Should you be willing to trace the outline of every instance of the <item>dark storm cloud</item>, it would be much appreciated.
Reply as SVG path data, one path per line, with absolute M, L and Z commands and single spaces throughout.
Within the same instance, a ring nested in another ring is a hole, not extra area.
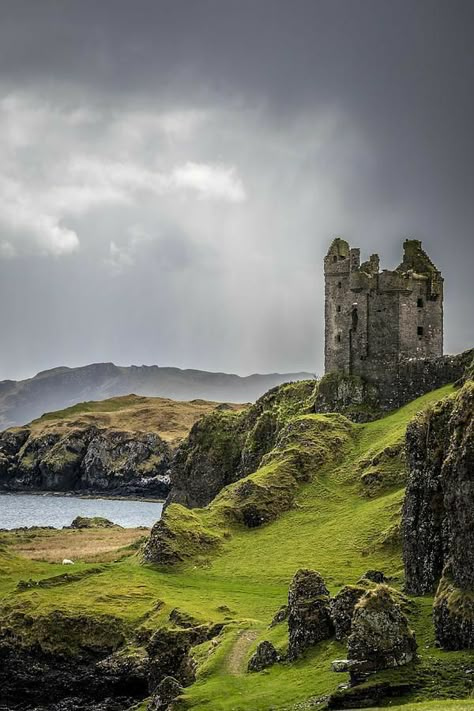
M 307 369 L 320 372 L 322 345 L 322 285 L 320 260 L 333 234 L 342 233 L 365 251 L 379 251 L 387 267 L 396 265 L 403 236 L 418 235 L 446 277 L 446 349 L 453 351 L 472 345 L 472 244 L 474 168 L 474 54 L 472 50 L 473 3 L 467 2 L 360 0 L 276 0 L 150 1 L 6 0 L 0 7 L 0 225 L 1 329 L 9 336 L 0 358 L 0 377 L 13 377 L 61 363 L 75 364 L 98 360 L 157 363 L 237 371 Z

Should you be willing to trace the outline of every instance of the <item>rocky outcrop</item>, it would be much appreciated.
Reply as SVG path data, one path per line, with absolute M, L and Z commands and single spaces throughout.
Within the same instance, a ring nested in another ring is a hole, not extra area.
M 341 589 L 337 595 L 331 601 L 331 614 L 334 626 L 336 639 L 340 641 L 347 639 L 351 631 L 352 620 L 356 606 L 359 601 L 367 592 L 367 587 L 352 585 L 347 585 Z
M 455 396 L 451 396 L 412 421 L 407 431 L 407 453 L 409 465 L 409 478 L 403 513 L 403 550 L 407 591 L 416 595 L 433 591 L 444 570 L 444 575 L 437 592 L 434 609 L 435 624 L 438 641 L 449 649 L 473 645 L 472 598 L 474 589 L 474 381 L 468 380 Z
M 334 628 L 331 616 L 329 592 L 322 577 L 317 571 L 301 569 L 296 573 L 290 586 L 288 597 L 288 624 L 289 638 L 288 659 L 293 661 L 302 655 L 307 648 L 316 644 L 322 640 L 330 638 L 334 633 Z
M 280 624 L 286 621 L 288 617 L 288 606 L 283 604 L 275 614 L 270 624 L 270 628 L 272 628 L 279 624 Z
M 365 572 L 361 577 L 358 582 L 358 584 L 366 584 L 367 582 L 371 582 L 377 584 L 387 583 L 387 579 L 382 571 L 371 569 Z
M 166 504 L 179 503 L 189 508 L 206 506 L 226 486 L 243 478 L 257 469 L 265 455 L 272 450 L 290 415 L 296 412 L 302 414 L 312 411 L 316 386 L 315 381 L 302 381 L 274 388 L 269 391 L 247 410 L 239 413 L 226 410 L 219 410 L 203 418 L 192 427 L 188 437 L 177 450 L 171 473 L 171 490 Z
M 7 491 L 43 490 L 48 491 L 74 491 L 80 493 L 105 493 L 115 495 L 165 497 L 169 490 L 169 468 L 173 454 L 170 446 L 155 433 L 148 433 L 110 430 L 87 426 L 82 428 L 51 430 L 47 428 L 39 432 L 29 427 L 0 433 L 0 490 Z
M 11 614 L 2 609 L 2 625 L 0 637 L 0 682 L 2 702 L 7 704 L 6 708 L 39 708 L 63 710 L 84 709 L 124 710 L 148 694 L 148 659 L 145 650 L 129 650 L 124 628 L 119 620 L 111 616 L 91 617 L 54 612 L 42 617 L 30 616 L 27 612 Z
M 193 642 L 193 637 L 189 630 L 161 628 L 154 633 L 146 647 L 150 658 L 150 667 L 149 686 L 151 691 L 155 691 L 164 679 L 171 676 L 177 680 L 182 686 L 189 686 L 195 679 L 195 669 L 189 653 Z
M 160 683 L 152 696 L 147 708 L 150 711 L 167 711 L 172 701 L 182 693 L 182 687 L 174 677 L 166 676 Z
M 222 537 L 208 529 L 194 512 L 179 505 L 173 505 L 167 509 L 162 519 L 155 523 L 143 551 L 143 558 L 145 562 L 168 567 L 176 564 L 198 554 L 204 554 L 218 546 Z
M 464 590 L 458 587 L 453 581 L 451 571 L 447 567 L 437 589 L 433 609 L 433 615 L 436 638 L 439 644 L 447 650 L 474 649 L 474 592 L 470 590 Z
M 192 647 L 214 638 L 223 630 L 223 624 L 201 625 L 189 628 L 172 628 L 162 627 L 153 634 L 147 644 L 146 649 L 150 659 L 149 676 L 149 688 L 152 693 L 156 692 L 160 685 L 166 677 L 172 677 L 185 687 L 193 683 L 195 676 L 195 664 L 190 652 Z
M 89 517 L 77 516 L 72 522 L 69 528 L 74 529 L 108 528 L 121 528 L 119 526 L 108 519 L 103 517 Z
M 413 660 L 417 646 L 414 634 L 409 628 L 407 619 L 397 601 L 396 595 L 386 585 L 379 585 L 374 589 L 367 592 L 356 605 L 352 620 L 351 633 L 348 639 L 348 649 L 349 669 L 352 675 L 357 678 L 361 674 L 404 665 Z
M 160 628 L 152 635 L 149 629 L 132 630 L 119 619 L 110 615 L 93 616 L 53 612 L 43 616 L 3 608 L 0 635 L 0 667 L 1 709 L 34 709 L 52 711 L 124 711 L 151 694 L 154 708 L 164 710 L 174 697 L 181 692 L 181 688 L 193 682 L 195 673 L 191 651 L 193 646 L 211 639 L 221 632 L 223 624 L 199 625 L 186 629 Z
M 273 665 L 279 661 L 280 657 L 277 651 L 271 642 L 265 640 L 259 643 L 255 652 L 250 659 L 248 665 L 248 672 L 259 672 Z

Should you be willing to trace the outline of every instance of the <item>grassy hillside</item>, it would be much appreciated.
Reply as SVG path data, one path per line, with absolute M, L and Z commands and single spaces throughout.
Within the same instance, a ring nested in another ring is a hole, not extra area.
M 133 432 L 153 432 L 169 443 L 176 444 L 186 436 L 194 423 L 220 406 L 220 403 L 201 400 L 185 401 L 175 401 L 167 398 L 138 396 L 133 394 L 100 401 L 83 402 L 65 409 L 45 414 L 28 425 L 34 434 L 41 434 L 48 430 L 60 431 L 87 427 L 93 425 L 102 428 L 108 428 Z M 241 410 L 245 405 L 230 404 L 225 406 L 232 410 Z
M 257 711 L 321 708 L 324 696 L 334 691 L 347 676 L 330 671 L 330 661 L 345 656 L 345 647 L 333 640 L 320 643 L 298 662 L 278 664 L 262 673 L 246 673 L 247 661 L 260 640 L 270 639 L 280 651 L 287 647 L 287 625 L 268 626 L 275 612 L 286 600 L 289 583 L 298 567 L 314 568 L 322 574 L 332 594 L 347 583 L 355 583 L 368 568 L 382 569 L 396 588 L 404 583 L 397 527 L 403 495 L 403 475 L 400 448 L 408 421 L 415 413 L 453 392 L 450 385 L 421 398 L 389 416 L 366 425 L 353 425 L 340 416 L 305 415 L 291 420 L 288 436 L 265 464 L 248 481 L 268 492 L 280 481 L 283 498 L 290 492 L 292 506 L 268 525 L 250 529 L 228 514 L 238 503 L 238 483 L 228 486 L 207 509 L 188 512 L 178 506 L 169 507 L 168 520 L 178 539 L 205 534 L 213 541 L 197 555 L 170 569 L 142 564 L 140 556 L 117 551 L 117 560 L 99 567 L 80 562 L 73 572 L 85 572 L 78 580 L 64 584 L 53 579 L 65 571 L 59 566 L 20 558 L 11 551 L 7 534 L 0 544 L 0 597 L 9 621 L 12 610 L 21 609 L 37 620 L 58 608 L 68 614 L 112 615 L 128 629 L 154 629 L 169 622 L 170 611 L 176 607 L 200 621 L 225 622 L 225 629 L 216 639 L 193 648 L 199 671 L 196 683 L 184 691 L 177 708 L 213 711 Z M 413 681 L 413 690 L 402 708 L 415 711 L 474 708 L 474 702 L 450 703 L 442 699 L 467 698 L 472 691 L 473 654 L 465 652 L 444 652 L 435 647 L 431 615 L 431 597 L 415 598 L 410 618 L 419 643 L 420 662 L 378 674 L 379 679 Z M 34 589 L 17 586 L 20 579 L 44 580 Z M 303 476 L 296 476 L 292 468 L 296 449 L 301 455 L 299 466 Z M 367 473 L 374 474 L 377 486 L 367 485 Z

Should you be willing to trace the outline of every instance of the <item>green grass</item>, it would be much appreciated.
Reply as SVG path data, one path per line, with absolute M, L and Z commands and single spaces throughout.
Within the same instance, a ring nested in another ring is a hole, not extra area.
M 421 410 L 454 391 L 448 386 L 425 396 L 381 420 L 361 425 L 350 425 L 334 418 L 326 431 L 320 431 L 321 416 L 305 415 L 303 421 L 314 428 L 303 444 L 307 483 L 299 483 L 294 490 L 292 507 L 266 526 L 249 529 L 225 516 L 225 510 L 236 491 L 231 484 L 208 509 L 190 512 L 193 522 L 180 521 L 183 528 L 203 527 L 208 534 L 219 533 L 219 544 L 169 570 L 142 564 L 138 555 L 107 565 L 103 571 L 67 585 L 18 592 L 15 588 L 19 578 L 46 577 L 65 572 L 60 566 L 36 563 L 0 552 L 0 596 L 8 607 L 26 606 L 32 616 L 44 616 L 57 608 L 69 614 L 113 615 L 128 629 L 144 626 L 153 629 L 167 622 L 170 611 L 176 607 L 203 622 L 226 622 L 224 630 L 216 642 L 206 643 L 194 650 L 198 665 L 198 681 L 184 692 L 178 708 L 220 711 L 262 711 L 299 708 L 321 708 L 319 701 L 346 679 L 346 675 L 331 672 L 330 661 L 345 656 L 345 647 L 333 640 L 321 643 L 295 664 L 279 664 L 261 673 L 246 674 L 247 660 L 260 640 L 269 639 L 283 652 L 287 643 L 286 623 L 267 629 L 274 614 L 286 600 L 289 582 L 299 567 L 314 568 L 322 574 L 332 594 L 345 584 L 354 583 L 369 568 L 382 569 L 396 588 L 402 585 L 402 563 L 399 547 L 383 543 L 384 532 L 396 525 L 403 496 L 403 487 L 391 484 L 369 499 L 362 494 L 361 474 L 364 462 L 402 441 L 408 421 Z M 472 687 L 466 669 L 473 665 L 472 653 L 446 653 L 435 647 L 431 615 L 432 598 L 415 598 L 416 608 L 411 620 L 419 642 L 420 662 L 407 668 L 382 673 L 381 679 L 413 678 L 416 687 L 402 708 L 417 710 L 474 708 L 474 702 L 413 703 L 430 699 L 454 699 L 468 696 Z M 269 461 L 253 476 L 258 484 L 267 485 L 272 468 Z M 297 443 L 289 438 L 277 455 L 280 464 Z M 171 525 L 180 525 L 177 509 L 170 508 Z

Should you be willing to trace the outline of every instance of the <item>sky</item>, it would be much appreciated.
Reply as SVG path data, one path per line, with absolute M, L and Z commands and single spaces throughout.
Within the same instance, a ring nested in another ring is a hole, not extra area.
M 454 353 L 473 346 L 474 120 L 473 0 L 95 0 L 1 0 L 0 11 L 0 379 L 20 379 L 50 367 L 112 361 L 120 365 L 153 364 L 239 373 L 302 371 L 322 373 L 324 286 L 321 262 L 333 237 L 342 236 L 367 255 L 377 250 L 386 269 L 400 263 L 403 238 L 417 237 L 445 276 L 445 351 Z

